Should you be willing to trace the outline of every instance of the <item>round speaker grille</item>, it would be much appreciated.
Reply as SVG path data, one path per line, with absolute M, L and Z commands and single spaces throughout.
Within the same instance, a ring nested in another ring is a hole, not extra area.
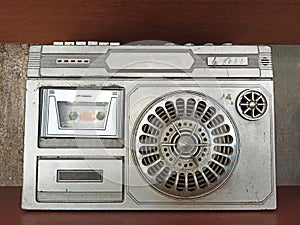
M 172 93 L 161 97 L 148 106 L 140 116 L 136 124 L 133 139 L 133 156 L 138 167 L 141 173 L 152 186 L 157 190 L 163 193 L 176 198 L 195 198 L 209 193 L 222 185 L 232 172 L 237 161 L 239 153 L 238 138 L 237 130 L 231 118 L 222 106 L 211 98 L 196 92 L 181 91 Z

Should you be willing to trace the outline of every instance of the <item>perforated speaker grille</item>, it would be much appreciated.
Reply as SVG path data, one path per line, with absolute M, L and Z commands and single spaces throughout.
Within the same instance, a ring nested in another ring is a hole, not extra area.
M 149 105 L 140 116 L 135 126 L 135 131 L 133 137 L 133 157 L 141 173 L 150 184 L 157 190 L 172 197 L 181 198 L 192 198 L 201 196 L 211 192 L 223 184 L 232 172 L 237 161 L 239 153 L 238 138 L 237 130 L 231 118 L 221 105 L 211 98 L 200 93 L 185 91 L 174 92 L 159 98 Z

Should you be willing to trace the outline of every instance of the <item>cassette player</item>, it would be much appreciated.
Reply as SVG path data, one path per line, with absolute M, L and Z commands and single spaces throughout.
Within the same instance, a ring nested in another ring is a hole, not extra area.
M 111 147 L 122 146 L 123 135 L 124 105 L 124 89 L 120 88 L 85 89 L 63 88 L 45 88 L 41 88 L 41 97 L 42 101 L 40 105 L 42 114 L 41 113 L 40 134 L 40 146 L 58 146 L 58 144 L 65 143 L 65 148 L 68 142 L 71 147 L 72 145 L 71 138 L 76 141 L 75 146 L 79 142 L 83 143 L 86 142 L 86 147 L 95 145 L 95 142 L 101 142 L 107 147 Z M 95 139 L 94 143 L 91 139 Z
M 207 45 L 185 45 L 141 43 L 124 45 L 106 42 L 80 42 L 56 43 L 52 45 L 34 45 L 30 47 L 27 71 L 24 152 L 24 172 L 22 202 L 22 208 L 29 210 L 263 210 L 276 208 L 276 196 L 274 106 L 273 76 L 271 50 L 269 46 Z

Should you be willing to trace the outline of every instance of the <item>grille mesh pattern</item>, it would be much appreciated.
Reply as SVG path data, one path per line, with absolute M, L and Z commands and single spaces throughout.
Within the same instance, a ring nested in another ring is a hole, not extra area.
M 192 92 L 177 92 L 164 96 L 153 102 L 141 115 L 135 126 L 136 131 L 133 137 L 134 149 L 133 156 L 138 167 L 145 178 L 156 189 L 165 194 L 178 198 L 190 198 L 202 196 L 218 188 L 229 176 L 232 172 L 236 163 L 239 151 L 237 131 L 230 117 L 222 107 L 212 99 L 200 93 Z

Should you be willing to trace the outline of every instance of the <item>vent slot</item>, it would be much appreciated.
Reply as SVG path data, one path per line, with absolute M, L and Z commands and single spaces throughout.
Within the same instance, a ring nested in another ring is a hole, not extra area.
M 214 149 L 214 151 L 219 152 L 223 154 L 232 155 L 233 153 L 233 148 L 229 146 L 215 146 Z
M 162 128 L 163 127 L 163 123 L 154 115 L 152 114 L 148 116 L 148 121 L 153 125 L 158 128 Z
M 272 60 L 271 53 L 267 52 L 261 52 L 259 56 L 259 65 L 260 69 L 272 69 Z
M 204 173 L 210 183 L 213 183 L 217 181 L 217 178 L 208 168 L 204 167 L 203 170 Z
M 225 170 L 224 168 L 217 164 L 211 161 L 210 161 L 208 165 L 209 165 L 209 166 L 214 172 L 220 176 L 223 174 L 224 174 Z
M 147 156 L 142 159 L 142 164 L 145 166 L 147 166 L 154 163 L 155 162 L 160 158 L 160 155 L 158 154 L 153 155 Z
M 223 116 L 219 114 L 210 121 L 207 126 L 209 127 L 207 128 L 213 128 L 223 123 L 224 122 L 224 118 Z
M 188 173 L 188 190 L 190 191 L 194 191 L 196 189 L 196 185 L 194 177 L 192 173 Z
M 28 62 L 28 66 L 27 64 L 28 69 L 38 69 L 40 68 L 41 58 L 41 51 L 40 48 L 38 52 L 30 52 L 29 55 Z
M 159 131 L 155 128 L 147 124 L 144 124 L 142 128 L 143 131 L 147 134 L 153 135 L 156 136 L 159 134 Z
M 169 173 L 170 170 L 169 167 L 165 167 L 158 175 L 156 178 L 156 180 L 158 183 L 162 183 L 165 179 Z
M 153 144 L 157 143 L 157 139 L 156 138 L 145 135 L 141 135 L 139 139 L 140 141 L 140 143 L 147 144 Z
M 174 186 L 176 180 L 177 174 L 175 171 L 172 171 L 172 172 L 165 185 L 166 186 L 164 187 L 171 188 Z
M 200 101 L 197 105 L 195 114 L 195 118 L 197 118 L 201 117 L 206 107 L 206 103 L 204 101 Z
M 213 154 L 213 159 L 221 164 L 225 166 L 228 166 L 230 163 L 231 162 L 230 159 L 224 156 L 217 154 Z
M 227 133 L 231 130 L 230 129 L 229 125 L 225 124 L 224 124 L 219 127 L 213 130 L 212 131 L 212 135 L 219 135 Z
M 168 113 L 173 120 L 177 117 L 176 112 L 175 106 L 174 106 L 173 102 L 169 101 L 168 100 L 165 104 L 165 106 L 167 110 Z
M 152 153 L 157 152 L 158 148 L 157 146 L 141 146 L 139 150 L 139 153 L 143 155 L 151 154 Z
M 187 116 L 191 116 L 194 112 L 196 101 L 193 99 L 191 98 L 187 100 L 187 105 L 186 114 Z
M 216 113 L 216 109 L 213 107 L 209 107 L 203 116 L 201 120 L 201 122 L 205 123 L 209 121 L 215 114 Z
M 177 185 L 176 186 L 176 190 L 179 191 L 183 191 L 185 188 L 185 177 L 184 173 L 180 173 L 178 179 Z
M 231 135 L 225 135 L 227 136 L 218 137 L 213 139 L 213 142 L 219 144 L 231 144 L 233 141 L 233 139 Z
M 184 100 L 180 98 L 176 100 L 176 105 L 178 113 L 178 116 L 181 117 L 184 115 L 184 107 L 185 103 L 184 105 Z
M 264 66 L 270 65 L 270 59 L 266 57 L 262 57 L 260 60 L 261 64 Z
M 164 165 L 165 164 L 161 161 L 159 161 L 159 162 L 152 166 L 148 168 L 148 174 L 151 176 L 155 175 Z
M 169 118 L 166 112 L 162 107 L 157 107 L 155 111 L 158 116 L 166 123 L 170 122 L 169 121 Z
M 205 179 L 200 171 L 196 171 L 195 173 L 199 187 L 202 188 L 206 188 L 207 186 L 206 180 Z

